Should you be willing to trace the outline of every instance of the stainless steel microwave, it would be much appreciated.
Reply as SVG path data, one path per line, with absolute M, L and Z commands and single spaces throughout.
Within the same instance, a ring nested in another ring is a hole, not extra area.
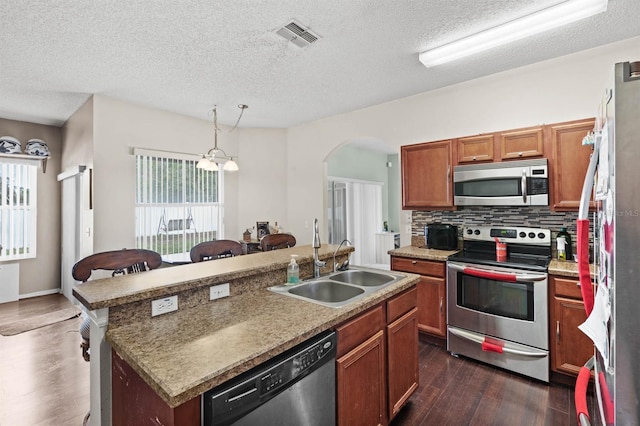
M 456 166 L 454 170 L 454 204 L 462 206 L 540 206 L 549 204 L 549 194 L 548 167 L 546 159 L 534 159 L 532 160 L 512 161 Z

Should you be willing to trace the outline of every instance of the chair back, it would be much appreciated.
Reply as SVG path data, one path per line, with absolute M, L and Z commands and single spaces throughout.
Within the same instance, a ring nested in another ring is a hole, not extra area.
M 290 234 L 266 234 L 260 241 L 261 251 L 268 251 L 293 247 L 296 245 L 296 240 L 294 236 Z
M 89 278 L 93 270 L 106 270 L 113 271 L 112 276 L 124 274 L 141 272 L 157 268 L 162 264 L 162 259 L 160 254 L 151 250 L 141 249 L 123 249 L 119 250 L 96 253 L 82 259 L 73 266 L 72 273 L 73 278 L 78 281 L 86 282 Z
M 191 248 L 190 253 L 191 262 L 198 262 L 217 259 L 227 257 L 231 257 L 244 254 L 243 253 L 242 245 L 238 241 L 230 240 L 222 240 L 207 241 L 200 243 Z

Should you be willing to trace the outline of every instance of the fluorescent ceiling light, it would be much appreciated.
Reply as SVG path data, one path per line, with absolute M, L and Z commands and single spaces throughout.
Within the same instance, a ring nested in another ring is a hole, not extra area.
M 606 11 L 607 7 L 607 0 L 568 0 L 556 5 L 467 37 L 419 54 L 419 59 L 427 68 L 468 56 L 545 31 Z

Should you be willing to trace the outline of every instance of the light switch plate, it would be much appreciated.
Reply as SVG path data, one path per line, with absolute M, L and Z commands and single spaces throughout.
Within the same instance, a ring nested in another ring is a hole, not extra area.
M 221 285 L 211 286 L 210 289 L 210 300 L 213 300 L 229 296 L 230 292 L 229 283 L 219 284 Z
M 152 301 L 152 317 L 163 314 L 176 311 L 178 310 L 178 295 L 167 297 L 161 299 L 157 299 Z

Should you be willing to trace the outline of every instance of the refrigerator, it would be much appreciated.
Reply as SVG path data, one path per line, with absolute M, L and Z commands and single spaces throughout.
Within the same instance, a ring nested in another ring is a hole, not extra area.
M 640 425 L 640 62 L 615 63 L 611 89 L 607 89 L 600 104 L 594 131 L 585 138 L 585 143 L 593 144 L 594 150 L 584 184 L 578 220 L 578 266 L 587 319 L 579 328 L 594 342 L 594 356 L 583 368 L 577 379 L 575 396 L 578 423 L 584 425 Z M 595 418 L 588 418 L 586 391 L 593 367 L 597 406 Z M 588 263 L 589 245 L 592 244 L 596 266 L 595 277 L 591 277 Z M 589 199 L 592 195 L 596 201 L 597 211 L 589 213 Z

